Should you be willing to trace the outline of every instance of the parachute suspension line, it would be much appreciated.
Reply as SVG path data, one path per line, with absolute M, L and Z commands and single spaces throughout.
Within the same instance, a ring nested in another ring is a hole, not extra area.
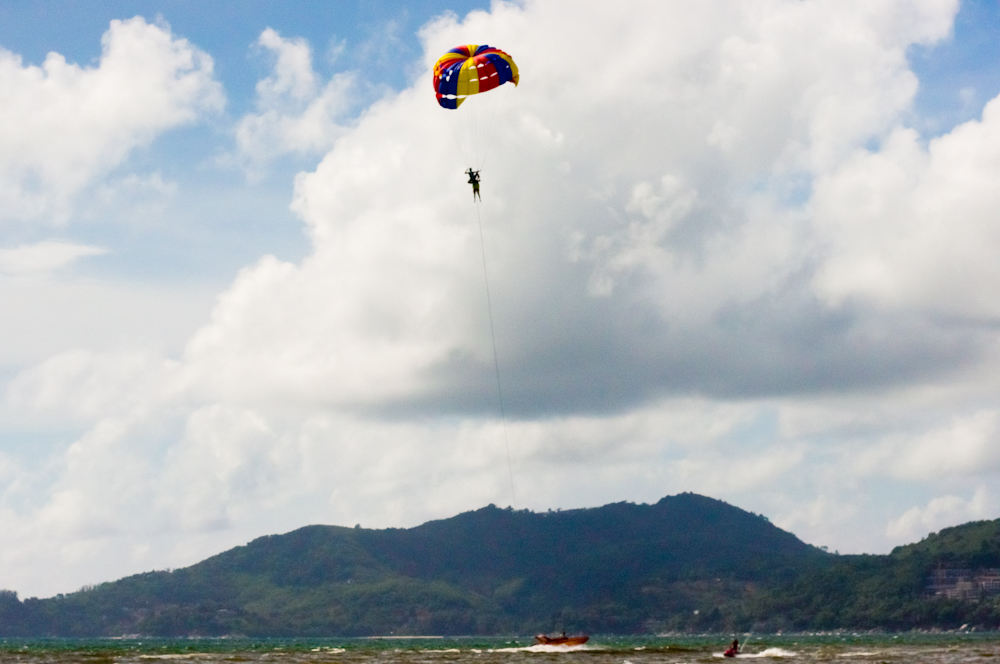
M 471 148 L 471 133 L 469 130 L 469 123 L 465 121 L 456 122 L 450 121 L 446 123 L 448 127 L 453 140 L 453 146 L 456 152 L 460 155 L 462 165 L 474 164 L 474 153 Z
M 469 125 L 470 143 L 476 171 L 482 168 L 478 158 L 480 151 L 480 145 L 481 139 L 478 128 L 478 110 L 477 105 L 473 104 L 469 113 L 465 114 L 469 117 Z
M 476 206 L 484 273 L 484 277 L 494 360 L 496 380 L 506 454 L 512 498 L 513 508 L 517 509 L 516 496 L 505 417 L 505 408 L 503 398 L 494 324 L 486 258 L 484 235 L 480 207 L 481 203 L 477 201 Z
M 487 138 L 484 134 L 482 116 L 485 111 L 484 104 L 480 103 L 471 103 L 470 111 L 467 115 L 470 122 L 470 141 L 476 170 L 480 170 L 482 167 L 484 147 L 487 142 Z M 475 102 L 489 101 L 476 98 L 470 101 Z
M 485 99 L 481 100 L 482 112 L 482 122 L 483 128 L 479 130 L 482 137 L 482 145 L 480 149 L 481 159 L 476 168 L 483 168 L 496 140 L 494 130 L 501 103 L 501 96 L 505 93 L 501 92 L 499 94 L 487 95 Z

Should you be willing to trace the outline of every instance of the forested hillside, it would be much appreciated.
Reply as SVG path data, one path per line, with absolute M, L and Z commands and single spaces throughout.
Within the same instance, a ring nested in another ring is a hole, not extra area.
M 968 587 L 967 592 L 935 595 L 930 583 L 936 572 L 958 572 L 973 586 L 977 575 L 996 575 L 1000 566 L 1000 520 L 967 523 L 932 534 L 919 543 L 898 547 L 886 556 L 871 555 L 835 556 L 827 565 L 808 571 L 793 583 L 770 588 L 755 604 L 753 612 L 756 617 L 771 616 L 768 620 L 773 628 L 796 629 L 828 629 L 840 627 L 894 630 L 921 628 L 954 629 L 964 624 L 994 630 L 1000 628 L 1000 582 L 993 587 Z
M 954 627 L 964 622 L 996 627 L 1000 618 L 994 594 L 959 599 L 929 596 L 926 582 L 932 570 L 1000 568 L 1000 524 L 983 522 L 950 529 L 884 556 L 837 556 L 808 545 L 759 516 L 707 497 L 683 493 L 649 505 L 621 503 L 598 508 L 539 513 L 489 507 L 413 528 L 379 530 L 312 525 L 283 535 L 266 536 L 181 570 L 140 574 L 56 598 L 19 600 L 13 591 L 0 592 L 0 635 L 243 635 L 520 634 L 557 630 L 615 633 L 800 629 L 847 627 L 899 629 L 930 626 Z

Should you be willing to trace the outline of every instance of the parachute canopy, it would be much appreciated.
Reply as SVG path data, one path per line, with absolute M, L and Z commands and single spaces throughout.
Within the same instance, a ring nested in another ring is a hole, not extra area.
M 513 82 L 516 87 L 519 81 L 518 69 L 512 58 L 501 50 L 484 45 L 463 45 L 450 50 L 436 62 L 433 72 L 433 84 L 439 104 L 444 108 L 457 109 L 468 96 L 491 90 L 507 82 Z

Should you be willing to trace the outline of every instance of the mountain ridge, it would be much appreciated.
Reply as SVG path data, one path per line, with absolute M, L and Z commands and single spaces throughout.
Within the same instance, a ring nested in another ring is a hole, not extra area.
M 934 565 L 1000 566 L 1000 520 L 958 526 L 881 556 L 839 556 L 811 546 L 759 516 L 712 498 L 684 492 L 650 504 L 614 503 L 600 507 L 540 513 L 490 506 L 408 528 L 373 529 L 312 525 L 279 535 L 266 535 L 182 569 L 138 574 L 55 598 L 19 600 L 13 591 L 0 591 L 0 636 L 105 636 L 137 633 L 154 635 L 359 636 L 382 634 L 473 634 L 528 633 L 560 629 L 613 633 L 799 629 L 845 627 L 900 629 L 961 621 L 1000 622 L 1000 610 L 992 598 L 977 598 L 976 605 L 928 596 L 925 579 Z

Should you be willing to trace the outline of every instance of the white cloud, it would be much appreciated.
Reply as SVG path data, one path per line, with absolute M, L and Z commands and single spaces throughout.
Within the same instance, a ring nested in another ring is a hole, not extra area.
M 0 249 L 0 272 L 12 275 L 37 274 L 49 272 L 69 265 L 82 257 L 101 255 L 108 252 L 105 248 L 96 246 L 75 244 L 70 242 L 49 240 L 30 245 L 23 245 L 10 249 Z
M 974 413 L 968 416 L 960 417 L 937 430 L 927 432 L 906 445 L 894 460 L 890 473 L 921 479 L 952 476 L 979 476 L 993 474 L 1000 470 L 1000 432 L 998 428 L 998 412 L 992 409 Z
M 829 547 L 829 543 L 821 539 L 839 530 L 846 530 L 859 522 L 857 504 L 846 500 L 841 496 L 831 496 L 820 491 L 816 497 L 805 502 L 795 501 L 787 501 L 796 503 L 785 508 L 780 518 L 776 521 L 776 525 L 818 546 L 826 546 L 833 551 L 839 551 L 834 547 Z M 855 544 L 842 535 L 837 538 L 847 544 Z
M 257 44 L 275 55 L 275 63 L 272 75 L 260 81 L 256 87 L 258 112 L 248 114 L 239 121 L 236 130 L 236 142 L 241 155 L 254 169 L 269 160 L 287 153 L 321 153 L 331 147 L 333 143 L 345 130 L 337 121 L 347 108 L 354 79 L 351 73 L 339 73 L 322 87 L 312 67 L 311 47 L 303 39 L 284 39 L 275 30 L 268 28 L 262 32 Z
M 997 320 L 1000 310 L 992 294 L 1000 284 L 1000 270 L 990 249 L 998 240 L 997 210 L 1000 199 L 992 184 L 1000 173 L 1000 100 L 987 103 L 981 120 L 970 121 L 923 147 L 913 130 L 902 129 L 893 133 L 879 152 L 862 152 L 831 175 L 818 182 L 815 202 L 818 219 L 829 253 L 816 279 L 817 292 L 835 306 L 853 298 L 876 301 L 880 306 L 913 308 L 930 314 L 980 322 Z
M 104 195 L 108 202 L 113 202 L 117 193 L 121 191 L 138 192 L 146 192 L 162 196 L 174 195 L 179 188 L 176 183 L 164 179 L 161 173 L 156 172 L 146 176 L 132 174 L 120 179 L 109 182 L 104 188 Z
M 138 284 L 112 280 L 74 278 L 71 274 L 51 273 L 0 276 L 0 294 L 4 315 L 0 317 L 0 366 L 6 371 L 45 361 L 68 350 L 79 349 L 102 352 L 139 349 L 156 349 L 163 352 L 179 352 L 191 335 L 203 324 L 215 301 L 215 289 L 199 284 Z
M 135 148 L 148 144 L 163 131 L 196 120 L 203 112 L 221 109 L 223 102 L 222 90 L 212 77 L 212 58 L 182 39 L 173 38 L 167 26 L 151 25 L 139 17 L 112 23 L 102 39 L 103 52 L 96 67 L 83 67 L 67 62 L 61 54 L 50 52 L 41 66 L 25 66 L 18 55 L 0 49 L 0 86 L 4 91 L 0 112 L 0 219 L 21 220 L 65 221 L 75 195 L 124 161 Z
M 629 273 L 642 267 L 654 270 L 663 266 L 675 267 L 675 259 L 664 247 L 669 239 L 669 234 L 683 218 L 691 212 L 697 201 L 698 193 L 675 176 L 665 175 L 656 186 L 648 182 L 640 182 L 634 185 L 630 202 L 624 207 L 627 212 L 640 215 L 645 219 L 632 221 L 629 226 L 613 235 L 600 236 L 594 239 L 590 258 L 599 258 L 602 265 L 592 276 L 589 286 L 592 295 L 607 296 L 612 293 L 616 276 Z
M 995 517 L 998 506 L 997 501 L 982 487 L 978 487 L 970 499 L 966 500 L 954 495 L 947 495 L 934 498 L 924 508 L 914 507 L 887 525 L 887 536 L 906 542 L 915 541 L 944 527 L 969 521 Z
M 100 421 L 112 416 L 125 417 L 137 413 L 148 413 L 163 401 L 162 394 L 171 390 L 176 364 L 142 351 L 120 352 L 112 354 L 80 350 L 73 350 L 54 356 L 42 363 L 22 372 L 7 387 L 7 401 L 25 417 L 35 416 L 58 420 Z

